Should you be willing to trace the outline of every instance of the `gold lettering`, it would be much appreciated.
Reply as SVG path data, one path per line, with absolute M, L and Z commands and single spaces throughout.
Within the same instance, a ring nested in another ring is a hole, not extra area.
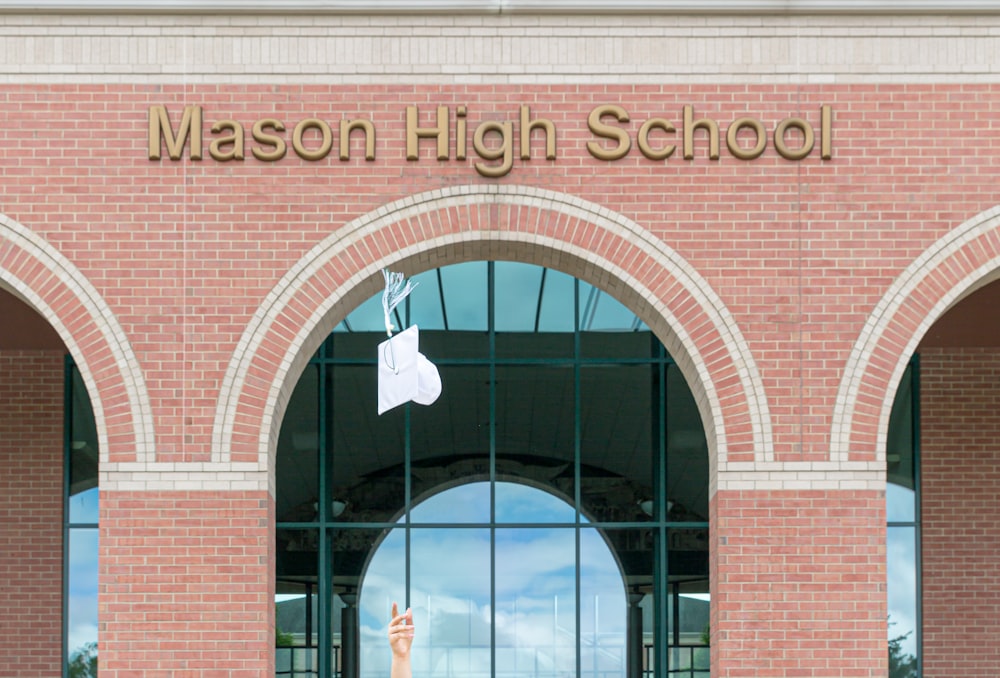
M 210 143 L 209 153 L 212 158 L 217 161 L 244 160 L 244 128 L 234 120 L 224 120 L 214 123 L 211 130 L 214 135 L 228 129 L 232 133 L 215 139 Z M 231 150 L 223 150 L 223 146 L 231 146 Z
M 523 104 L 520 108 L 520 159 L 529 160 L 531 156 L 531 132 L 537 128 L 544 132 L 546 141 L 545 145 L 546 151 L 545 156 L 547 160 L 556 160 L 556 129 L 554 123 L 547 118 L 530 119 L 530 108 Z
M 160 160 L 162 152 L 161 140 L 167 143 L 168 157 L 172 160 L 179 160 L 190 135 L 190 143 L 190 160 L 201 160 L 203 151 L 202 144 L 202 110 L 200 106 L 185 106 L 176 135 L 172 129 L 165 105 L 149 106 L 148 113 L 148 156 L 150 160 Z
M 832 158 L 832 110 L 830 105 L 821 105 L 821 159 L 828 160 Z
M 592 141 L 587 143 L 587 148 L 591 155 L 598 159 L 610 161 L 619 159 L 628 154 L 631 146 L 631 141 L 627 132 L 621 128 L 603 123 L 602 119 L 607 116 L 613 116 L 620 122 L 629 122 L 629 115 L 625 109 L 619 106 L 610 104 L 595 107 L 588 116 L 588 128 L 594 135 L 604 138 L 617 140 L 617 144 L 614 148 L 606 149 L 596 142 Z
M 299 122 L 294 128 L 292 143 L 294 151 L 305 160 L 316 161 L 323 159 L 332 150 L 332 131 L 327 123 L 317 118 L 308 118 Z M 318 129 L 321 135 L 321 144 L 316 150 L 307 149 L 303 143 L 303 136 L 308 129 Z
M 672 144 L 656 149 L 651 146 L 648 139 L 650 131 L 654 129 L 660 129 L 668 133 L 675 133 L 676 130 L 673 124 L 662 118 L 651 118 L 642 124 L 638 133 L 637 144 L 640 150 L 644 156 L 652 160 L 663 160 L 669 157 L 675 152 L 676 146 Z
M 777 125 L 774 134 L 774 140 L 775 148 L 781 156 L 789 160 L 800 160 L 809 155 L 814 145 L 814 131 L 810 124 L 802 118 L 791 117 L 783 120 Z M 797 149 L 790 149 L 784 141 L 789 128 L 799 129 L 803 135 L 803 141 L 801 147 Z
M 709 134 L 709 160 L 719 160 L 719 148 L 720 144 L 718 123 L 708 117 L 693 121 L 693 106 L 686 104 L 683 108 L 683 159 L 690 160 L 694 158 L 694 131 L 698 129 L 706 129 Z
M 289 145 L 284 124 L 274 117 L 258 120 L 250 128 L 231 118 L 212 123 L 210 144 L 203 139 L 204 115 L 201 105 L 185 105 L 175 128 L 165 105 L 148 106 L 148 159 L 159 160 L 165 155 L 176 162 L 187 152 L 189 160 L 201 160 L 205 149 L 216 162 L 242 161 L 246 158 L 248 128 L 253 141 L 250 148 L 253 157 L 266 163 L 285 158 Z M 520 160 L 532 160 L 532 143 L 538 144 L 536 130 L 543 134 L 546 160 L 557 159 L 557 126 L 550 118 L 532 118 L 530 105 L 521 104 L 517 120 L 482 122 L 470 137 L 479 161 L 473 165 L 482 176 L 503 177 L 513 169 L 514 143 L 518 143 Z M 642 122 L 634 140 L 644 158 L 658 162 L 674 156 L 680 144 L 684 160 L 695 159 L 695 134 L 700 130 L 707 132 L 708 160 L 720 159 L 720 125 L 710 117 L 695 119 L 694 105 L 683 105 L 683 124 L 680 128 L 664 117 L 653 117 Z M 451 127 L 449 106 L 435 106 L 435 125 L 421 128 L 419 106 L 406 106 L 405 116 L 406 160 L 418 160 L 421 139 L 436 139 L 436 158 L 443 161 L 450 159 L 450 133 L 456 133 L 456 159 L 465 161 L 469 153 L 469 111 L 467 105 L 456 105 L 454 131 Z M 833 106 L 820 105 L 819 131 L 804 117 L 787 117 L 774 127 L 773 142 L 777 153 L 786 160 L 799 161 L 809 156 L 819 142 L 821 160 L 831 160 L 833 152 Z M 586 124 L 594 139 L 586 143 L 587 152 L 599 160 L 614 161 L 627 156 L 631 150 L 630 114 L 623 106 L 603 103 L 590 110 Z M 726 128 L 725 141 L 731 156 L 748 161 L 763 156 L 769 139 L 765 124 L 752 116 L 734 119 Z M 321 118 L 305 118 L 293 128 L 290 144 L 296 154 L 307 161 L 319 161 L 332 152 L 335 130 Z M 349 162 L 354 132 L 364 135 L 365 161 L 376 160 L 376 127 L 369 119 L 339 119 L 339 160 Z M 755 135 L 751 146 L 748 138 L 751 132 Z M 678 145 L 676 135 L 683 136 Z
M 502 122 L 489 121 L 481 124 L 476 128 L 473 139 L 473 147 L 477 154 L 485 160 L 492 160 L 503 159 L 502 165 L 494 166 L 479 162 L 475 163 L 476 170 L 483 176 L 496 178 L 504 176 L 511 171 L 513 160 L 513 125 L 510 121 Z M 499 147 L 491 149 L 486 146 L 484 136 L 492 131 L 499 134 L 501 138 L 501 143 Z
M 465 160 L 467 156 L 467 120 L 465 119 L 467 115 L 467 110 L 466 106 L 458 106 L 456 112 L 456 160 Z
M 270 162 L 280 160 L 285 156 L 287 148 L 283 138 L 275 134 L 266 133 L 269 128 L 277 132 L 285 132 L 285 127 L 281 121 L 271 118 L 258 120 L 252 127 L 252 138 L 264 147 L 272 147 L 271 151 L 256 147 L 252 148 L 252 153 L 258 160 Z
M 365 161 L 371 161 L 375 160 L 375 140 L 376 134 L 374 126 L 371 122 L 367 120 L 360 119 L 351 121 L 341 120 L 340 123 L 339 160 L 346 161 L 350 159 L 350 135 L 353 130 L 360 130 L 363 132 L 365 139 Z
M 420 138 L 432 137 L 437 139 L 437 160 L 445 160 L 449 159 L 449 117 L 448 108 L 444 106 L 437 106 L 436 127 L 422 128 L 418 126 L 419 112 L 417 106 L 406 106 L 406 159 L 412 161 L 418 160 L 418 143 Z
M 766 131 L 762 123 L 753 118 L 745 117 L 736 120 L 729 125 L 726 138 L 727 146 L 731 154 L 738 158 L 745 160 L 751 160 L 757 158 L 764 152 L 766 144 Z M 740 146 L 738 139 L 739 131 L 745 127 L 753 129 L 756 136 L 755 145 L 749 149 L 745 149 Z

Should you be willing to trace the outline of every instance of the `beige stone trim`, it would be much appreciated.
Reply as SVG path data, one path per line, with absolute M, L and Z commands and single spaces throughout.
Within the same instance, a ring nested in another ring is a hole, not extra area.
M 767 462 L 751 464 L 726 464 L 718 473 L 718 491 L 759 490 L 865 490 L 884 491 L 886 486 L 886 470 L 883 462 L 865 463 L 800 462 Z
M 139 364 L 125 333 L 111 309 L 96 289 L 79 269 L 48 242 L 18 222 L 0 214 L 0 243 L 7 242 L 30 257 L 74 294 L 76 300 L 101 334 L 105 345 L 110 352 L 127 394 L 135 439 L 137 460 L 152 460 L 155 450 L 155 439 L 152 412 L 148 393 Z M 90 362 L 91 356 L 85 355 L 76 338 L 46 302 L 40 292 L 0 267 L 0 286 L 24 301 L 42 315 L 58 334 L 76 363 L 89 394 L 95 417 L 99 449 L 99 462 L 102 468 L 107 463 L 109 444 L 104 408 Z
M 229 457 L 237 410 L 247 372 L 275 320 L 296 294 L 308 284 L 312 275 L 351 244 L 396 222 L 442 209 L 482 204 L 515 205 L 550 210 L 596 224 L 636 245 L 682 283 L 712 321 L 738 371 L 752 427 L 755 455 L 765 461 L 773 447 L 769 412 L 758 371 L 747 344 L 724 304 L 704 279 L 674 251 L 627 218 L 573 196 L 530 187 L 487 185 L 441 189 L 399 200 L 349 223 L 308 252 L 281 280 L 263 302 L 239 342 L 223 381 L 213 430 L 212 459 L 225 464 Z M 671 352 L 691 385 L 704 419 L 711 422 L 706 432 L 709 441 L 711 478 L 715 478 L 716 461 L 728 458 L 723 410 L 700 351 L 668 308 L 638 280 L 612 262 L 571 245 L 525 231 L 513 231 L 464 232 L 425 241 L 385 258 L 370 262 L 316 309 L 287 349 L 267 395 L 260 431 L 258 454 L 262 468 L 272 468 L 278 427 L 274 417 L 280 417 L 302 368 L 320 340 L 316 328 L 355 286 L 378 275 L 381 268 L 448 247 L 487 247 L 494 254 L 517 241 L 550 252 L 556 261 L 562 251 L 608 276 L 612 282 L 642 297 L 658 317 L 645 319 Z M 448 263 L 436 260 L 427 266 Z
M 817 13 L 832 14 L 923 14 L 992 13 L 1000 10 L 992 0 L 672 0 L 668 3 L 658 0 L 624 0 L 617 2 L 606 0 L 380 0 L 376 3 L 366 0 L 286 0 L 278 4 L 270 0 L 80 0 L 0 0 L 0 11 L 99 12 L 183 13 L 260 12 L 278 14 L 303 13 L 386 15 L 399 14 L 528 14 L 551 13 L 567 15 L 591 14 L 616 15 L 637 13 L 654 15 L 775 13 L 785 15 Z
M 855 405 L 873 353 L 903 304 L 921 282 L 971 242 L 1000 228 L 1000 205 L 970 219 L 941 238 L 928 248 L 899 275 L 874 308 L 854 345 L 845 367 L 835 403 L 831 429 L 830 458 L 833 463 L 845 463 L 849 457 Z M 969 274 L 939 299 L 922 321 L 897 359 L 887 389 L 888 394 L 895 393 L 911 356 L 930 327 L 956 302 L 1000 275 L 1000 258 L 985 263 Z M 876 458 L 884 465 L 889 417 L 891 413 L 892 398 L 886 398 L 881 409 L 876 445 Z
M 0 83 L 199 83 L 448 84 L 727 83 L 756 84 L 897 83 L 912 82 L 991 83 L 1000 80 L 1000 14 L 914 14 L 604 14 L 600 15 L 552 14 L 373 15 L 316 13 L 266 14 L 120 14 L 0 13 Z
M 257 491 L 262 492 L 268 489 L 267 472 L 260 470 L 258 464 L 204 463 L 157 463 L 103 464 L 99 476 L 99 486 L 102 491 Z

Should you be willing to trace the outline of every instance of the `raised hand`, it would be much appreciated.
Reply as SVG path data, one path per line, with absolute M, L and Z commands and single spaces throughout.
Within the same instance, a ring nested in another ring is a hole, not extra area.
M 408 658 L 414 635 L 414 631 L 412 615 L 412 610 L 408 608 L 403 614 L 399 613 L 397 603 L 393 602 L 391 612 L 392 618 L 389 625 L 388 634 L 389 642 L 394 658 Z

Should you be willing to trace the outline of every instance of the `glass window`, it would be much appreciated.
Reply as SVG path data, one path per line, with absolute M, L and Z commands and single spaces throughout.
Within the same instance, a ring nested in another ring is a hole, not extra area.
M 64 655 L 69 678 L 97 678 L 98 603 L 98 529 L 99 508 L 98 463 L 99 455 L 95 420 L 88 394 L 78 370 L 69 361 L 67 365 L 66 431 L 65 564 Z
M 705 433 L 694 397 L 678 367 L 670 364 L 666 370 L 666 418 L 668 431 L 666 444 L 667 476 L 668 480 L 665 509 L 670 521 L 703 522 L 708 520 L 709 500 L 708 487 L 699 480 L 708 476 L 708 447 Z
M 654 519 L 655 507 L 660 504 L 654 463 L 659 453 L 658 427 L 662 417 L 662 400 L 659 388 L 661 366 L 654 364 L 586 365 L 580 369 L 580 487 L 582 510 L 594 520 L 604 522 L 642 521 Z
M 454 331 L 463 331 L 486 332 L 488 328 L 488 281 L 489 270 L 486 262 L 469 262 L 440 269 L 446 318 L 446 329 Z
M 536 331 L 554 333 L 572 333 L 575 328 L 575 300 L 577 281 L 572 277 L 563 273 L 549 269 L 542 269 L 538 322 Z
M 916 497 L 915 448 L 914 374 L 914 369 L 911 365 L 907 367 L 896 394 L 890 416 L 886 453 L 887 473 L 887 517 L 890 522 L 913 522 L 915 518 Z
M 918 401 L 918 362 L 916 356 L 905 371 L 894 401 L 890 417 L 886 451 L 887 479 L 886 505 L 888 522 L 886 547 L 887 557 L 888 635 L 890 676 L 894 678 L 918 678 L 920 658 L 919 506 Z
M 916 527 L 889 527 L 887 531 L 888 587 L 888 628 L 890 675 L 894 678 L 917 678 L 916 661 L 918 654 L 918 616 L 916 550 Z
M 495 317 L 495 328 L 498 333 L 516 332 L 529 333 L 535 332 L 540 306 L 543 277 L 545 269 L 527 264 L 512 262 L 496 262 L 494 267 L 495 283 L 495 302 L 497 306 Z
M 438 368 L 444 388 L 432 406 L 407 405 L 376 415 L 376 346 L 386 335 L 375 330 L 372 300 L 347 317 L 313 358 L 290 401 L 279 439 L 277 559 L 279 670 L 291 675 L 386 676 L 390 667 L 385 628 L 392 603 L 412 607 L 419 630 L 413 649 L 414 675 L 496 678 L 500 676 L 668 676 L 667 670 L 684 665 L 692 677 L 707 675 L 708 560 L 707 555 L 708 460 L 704 432 L 688 386 L 659 342 L 629 310 L 606 293 L 566 275 L 526 264 L 480 261 L 420 273 L 394 324 L 420 326 L 420 349 Z
M 420 319 L 420 328 L 422 332 L 433 330 L 443 331 L 448 329 L 444 306 L 444 299 L 442 291 L 441 269 L 436 269 L 413 276 L 411 280 L 415 291 L 411 293 L 410 306 L 410 313 L 412 317 Z
M 69 529 L 68 542 L 67 600 L 66 604 L 67 646 L 71 678 L 96 677 L 96 666 L 98 631 L 97 622 L 98 614 L 98 529 L 80 527 Z
M 416 523 L 489 523 L 491 514 L 491 485 L 487 482 L 472 482 L 453 488 L 448 491 L 433 495 L 413 508 L 411 512 L 411 520 Z

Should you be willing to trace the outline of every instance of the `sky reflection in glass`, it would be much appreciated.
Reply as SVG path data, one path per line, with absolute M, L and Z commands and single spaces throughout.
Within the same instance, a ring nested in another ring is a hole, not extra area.
M 918 625 L 917 514 L 919 490 L 917 439 L 918 405 L 916 384 L 917 374 L 915 364 L 911 362 L 901 380 L 892 407 L 886 445 L 887 472 L 886 505 L 888 526 L 886 547 L 887 557 L 888 640 L 906 636 L 899 644 L 904 654 L 916 656 L 920 646 Z
M 889 623 L 888 635 L 890 639 L 909 634 L 900 645 L 906 654 L 917 655 L 917 607 L 916 530 L 912 527 L 889 527 L 887 531 L 887 555 L 890 586 L 887 586 Z
M 341 322 L 335 327 L 334 332 L 340 332 L 348 331 L 355 332 L 385 332 L 384 314 L 382 304 L 381 293 L 369 298 L 352 311 L 346 320 Z M 396 330 L 406 329 L 398 326 L 399 322 L 393 317 L 393 322 Z M 405 323 L 405 318 L 400 316 L 401 322 Z
M 580 331 L 607 331 L 611 330 L 622 331 L 634 330 L 647 327 L 637 317 L 634 313 L 610 295 L 587 283 L 580 281 Z
M 539 296 L 544 269 L 532 265 L 510 262 L 498 262 L 495 266 L 495 301 L 496 305 L 495 322 L 496 332 L 533 332 L 535 328 Z
M 72 523 L 89 523 L 94 524 L 98 523 L 99 505 L 99 491 L 96 486 L 91 489 L 69 496 L 69 521 Z
M 441 303 L 442 296 L 437 270 L 429 270 L 414 276 L 411 280 L 415 286 L 413 292 L 408 296 L 410 307 L 410 323 L 417 323 L 423 330 L 445 330 L 445 315 Z
M 887 518 L 888 522 L 913 522 L 915 518 L 916 495 L 915 490 L 889 482 L 886 487 L 887 493 Z
M 67 607 L 67 647 L 70 655 L 87 643 L 98 642 L 98 529 L 74 529 L 70 531 L 69 544 L 68 596 Z
M 448 329 L 456 331 L 485 331 L 489 328 L 487 324 L 488 310 L 488 289 L 487 262 L 480 261 L 453 265 L 440 269 L 444 291 L 445 308 L 447 315 Z M 420 322 L 416 318 L 412 322 Z
M 409 528 L 410 602 L 418 631 L 413 645 L 414 673 L 436 677 L 490 675 L 492 660 L 496 662 L 496 675 L 547 676 L 575 674 L 577 634 L 576 580 L 580 576 L 587 618 L 581 622 L 587 643 L 599 642 L 602 648 L 588 661 L 597 662 L 605 676 L 624 676 L 625 610 L 624 585 L 617 564 L 599 532 L 588 527 L 533 527 L 500 528 L 490 528 L 439 527 Z M 406 527 L 394 528 L 370 560 L 361 589 L 362 676 L 385 676 L 389 668 L 385 637 L 389 608 L 393 600 L 405 605 Z M 524 524 L 551 523 L 553 514 L 571 525 L 576 516 L 571 506 L 550 493 L 524 484 L 496 483 L 496 518 Z M 459 516 L 470 512 L 482 516 L 482 506 L 489 507 L 489 483 L 480 482 L 452 487 L 414 507 L 410 517 L 413 522 L 462 522 Z M 576 560 L 578 531 L 584 562 Z
M 575 280 L 572 276 L 549 269 L 546 272 L 542 293 L 541 312 L 537 331 L 544 332 L 574 332 L 574 292 Z
M 572 505 L 550 493 L 522 484 L 501 482 L 496 484 L 497 505 L 496 512 L 496 523 L 572 523 L 575 519 L 575 512 Z
M 494 322 L 496 332 L 574 332 L 575 278 L 559 271 L 517 262 L 497 261 L 494 265 L 494 283 L 495 297 Z M 422 272 L 409 278 L 414 287 L 408 298 L 409 316 L 405 305 L 397 306 L 392 322 L 397 332 L 409 324 L 417 324 L 424 330 L 486 331 L 488 327 L 488 262 L 479 261 L 458 264 Z M 584 331 L 626 331 L 649 330 L 634 313 L 612 296 L 580 280 L 580 328 Z M 335 328 L 334 332 L 383 332 L 385 328 L 381 291 L 360 304 Z
M 488 482 L 479 482 L 460 485 L 434 495 L 416 505 L 411 511 L 411 521 L 417 523 L 490 523 L 490 491 Z
M 575 665 L 576 633 L 576 591 L 575 530 L 568 528 L 543 528 L 539 529 L 498 529 L 496 533 L 497 600 L 496 623 L 497 673 L 529 676 L 547 673 Z

